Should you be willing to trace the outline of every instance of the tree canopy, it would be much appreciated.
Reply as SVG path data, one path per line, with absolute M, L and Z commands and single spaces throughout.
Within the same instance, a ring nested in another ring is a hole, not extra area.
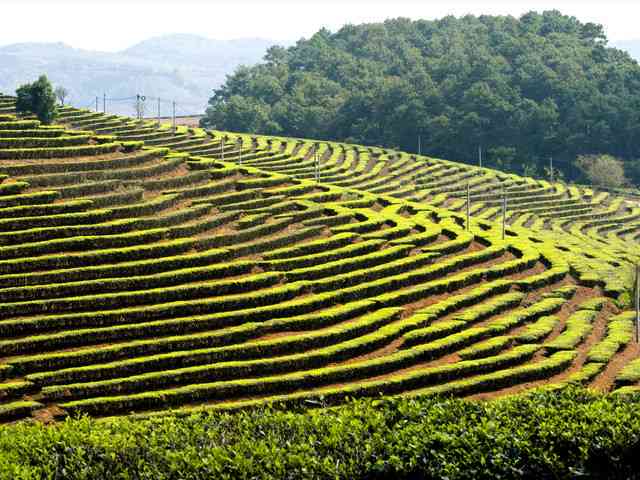
M 16 91 L 17 98 L 16 105 L 17 112 L 22 113 L 34 113 L 42 123 L 49 124 L 54 120 L 57 114 L 56 101 L 56 95 L 53 88 L 46 75 L 42 75 L 35 82 L 20 86 Z
M 260 65 L 238 68 L 213 95 L 202 126 L 241 131 L 323 139 L 333 139 L 416 151 L 420 135 L 423 153 L 468 162 L 475 161 L 479 145 L 483 147 L 488 165 L 530 174 L 541 173 L 553 155 L 554 165 L 571 178 L 581 171 L 572 167 L 576 157 L 583 154 L 609 154 L 626 160 L 628 169 L 640 171 L 629 161 L 640 157 L 640 67 L 627 53 L 608 47 L 602 26 L 583 22 L 554 10 L 542 13 L 529 12 L 518 19 L 510 16 L 448 17 L 436 21 L 396 19 L 374 24 L 348 25 L 334 33 L 324 29 L 288 48 L 271 47 Z

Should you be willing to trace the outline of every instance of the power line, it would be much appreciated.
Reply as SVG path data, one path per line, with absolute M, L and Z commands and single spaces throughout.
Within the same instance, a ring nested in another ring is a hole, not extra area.
M 88 109 L 93 106 L 94 106 L 94 100 L 92 99 L 91 101 L 86 104 L 86 106 L 80 107 L 78 108 L 83 109 Z
M 110 102 L 118 102 L 135 100 L 137 97 L 135 96 L 131 96 L 133 97 L 114 98 L 112 98 L 106 97 L 106 100 Z
M 206 106 L 205 102 L 199 103 L 183 100 L 172 100 L 156 96 L 148 96 L 140 94 L 118 97 L 110 97 L 104 93 L 96 96 L 94 101 L 89 102 L 82 108 L 89 109 L 95 104 L 95 111 L 105 113 L 111 110 L 111 113 L 123 115 L 128 115 L 137 117 L 144 116 L 145 106 L 156 104 L 157 112 L 156 118 L 162 118 L 164 112 L 164 116 L 193 117 L 203 116 Z M 131 104 L 126 105 L 127 101 Z

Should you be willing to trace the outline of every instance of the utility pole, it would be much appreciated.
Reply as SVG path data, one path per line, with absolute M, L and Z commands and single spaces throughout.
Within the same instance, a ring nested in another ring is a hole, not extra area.
M 103 96 L 103 113 L 106 113 L 106 93 L 104 93 Z
M 421 137 L 422 136 L 418 135 L 418 155 L 421 155 Z
M 225 138 L 223 135 L 221 143 L 221 157 L 222 161 L 224 161 L 225 147 Z
M 479 146 L 478 149 L 478 155 L 479 163 L 479 167 L 482 168 L 482 146 Z
M 136 98 L 136 111 L 138 120 L 141 121 L 143 117 L 142 106 L 142 102 L 146 98 L 137 93 Z
M 157 110 L 158 116 L 158 126 L 160 126 L 161 122 L 161 100 L 158 96 L 157 102 L 158 101 L 157 105 L 158 107 L 158 112 Z
M 466 230 L 469 231 L 470 229 L 470 185 L 468 181 L 467 185 L 466 194 Z
M 317 150 L 316 148 L 314 151 L 315 161 L 316 179 L 316 183 L 319 183 L 320 174 L 319 157 Z
M 506 211 L 507 205 L 506 190 L 504 186 L 503 187 L 502 218 L 502 240 L 506 239 L 505 238 L 506 222 Z
M 553 161 L 553 157 L 551 155 L 550 158 L 550 182 L 553 183 L 554 179 Z
M 238 150 L 239 164 L 242 165 L 242 146 L 243 142 L 242 138 L 239 138 L 238 143 Z
M 175 134 L 176 128 L 176 103 L 174 100 L 172 103 L 172 127 Z
M 99 110 L 99 98 L 97 95 L 95 98 L 95 108 L 96 114 Z
M 636 263 L 635 274 L 635 295 L 636 321 L 636 343 L 640 343 L 640 264 Z

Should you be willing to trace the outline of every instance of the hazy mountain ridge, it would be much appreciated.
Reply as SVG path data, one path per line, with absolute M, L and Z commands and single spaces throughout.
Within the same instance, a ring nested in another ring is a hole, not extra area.
M 640 39 L 633 40 L 629 40 L 616 42 L 613 42 L 613 46 L 621 49 L 626 51 L 635 59 L 640 62 Z
M 34 79 L 45 72 L 55 85 L 64 85 L 70 92 L 69 102 L 78 107 L 95 106 L 95 97 L 100 95 L 100 108 L 102 108 L 102 94 L 106 93 L 109 98 L 129 97 L 137 93 L 168 100 L 163 114 L 169 114 L 169 101 L 178 101 L 177 114 L 199 113 L 203 111 L 213 88 L 219 86 L 236 67 L 242 64 L 254 64 L 260 61 L 269 46 L 276 42 L 264 39 L 215 40 L 193 35 L 177 34 L 151 38 L 119 52 L 105 52 L 77 49 L 62 43 L 20 43 L 0 47 L 0 92 L 11 93 L 21 84 Z M 132 101 L 108 102 L 106 110 L 117 113 L 132 113 Z M 157 110 L 157 101 L 146 107 L 149 113 L 154 114 Z

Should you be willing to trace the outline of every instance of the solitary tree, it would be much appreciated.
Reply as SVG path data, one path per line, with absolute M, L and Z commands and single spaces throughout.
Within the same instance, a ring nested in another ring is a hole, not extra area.
M 57 117 L 56 98 L 53 88 L 46 75 L 41 75 L 38 80 L 32 83 L 20 86 L 16 91 L 17 96 L 16 109 L 17 113 L 30 113 L 35 114 L 40 121 L 45 124 L 50 124 Z
M 610 155 L 582 155 L 577 158 L 576 164 L 584 173 L 586 177 L 590 180 L 592 184 L 613 188 L 625 186 L 628 182 L 624 173 L 624 165 L 622 161 Z
M 64 106 L 66 97 L 67 97 L 69 93 L 67 89 L 66 88 L 62 86 L 58 86 L 55 90 L 55 95 L 60 102 L 61 105 Z

